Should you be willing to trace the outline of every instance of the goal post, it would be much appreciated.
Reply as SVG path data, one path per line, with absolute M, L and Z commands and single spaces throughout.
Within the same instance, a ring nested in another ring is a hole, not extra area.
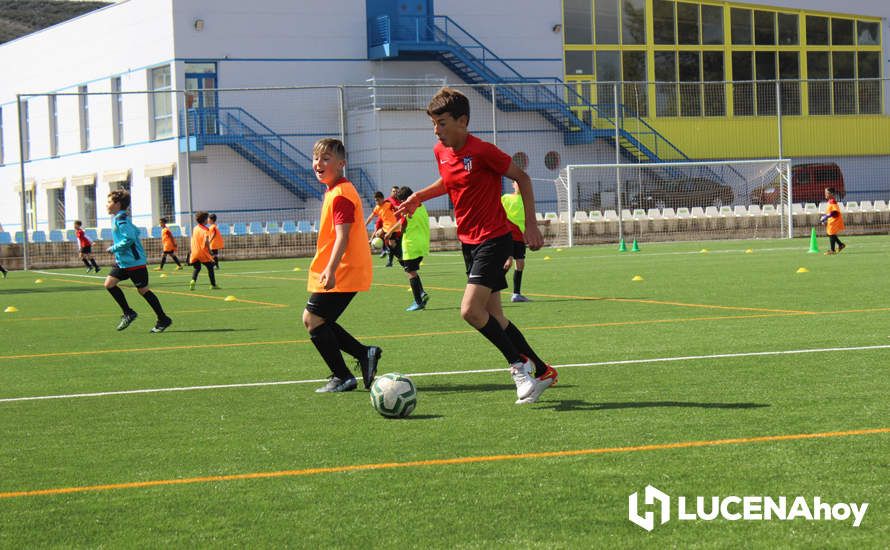
M 558 223 L 565 225 L 565 245 L 607 243 L 632 239 L 650 241 L 771 238 L 793 237 L 796 225 L 803 227 L 816 222 L 814 204 L 795 204 L 791 191 L 791 161 L 787 159 L 755 159 L 751 160 L 623 164 L 577 164 L 565 166 L 554 184 L 559 206 Z

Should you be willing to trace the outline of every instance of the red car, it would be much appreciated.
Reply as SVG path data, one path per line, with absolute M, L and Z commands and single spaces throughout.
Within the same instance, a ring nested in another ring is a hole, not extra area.
M 791 172 L 792 186 L 792 201 L 796 203 L 819 203 L 825 199 L 824 190 L 828 187 L 833 187 L 837 192 L 837 198 L 842 200 L 845 196 L 845 186 L 842 172 L 836 163 L 810 163 L 792 166 Z M 781 200 L 778 180 L 769 184 L 755 188 L 751 193 L 751 202 L 758 205 L 769 204 L 778 204 Z

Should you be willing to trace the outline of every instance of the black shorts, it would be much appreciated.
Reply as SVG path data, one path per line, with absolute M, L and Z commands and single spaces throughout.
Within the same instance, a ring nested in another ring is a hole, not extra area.
M 121 268 L 116 264 L 114 264 L 109 274 L 110 277 L 113 277 L 122 281 L 129 279 L 131 280 L 136 288 L 140 289 L 148 286 L 149 282 L 149 276 L 146 266 L 130 269 Z
M 80 253 L 83 254 L 91 254 L 91 245 L 83 247 L 80 248 Z
M 406 260 L 399 260 L 400 265 L 402 266 L 405 272 L 415 272 L 420 269 L 420 265 L 423 260 L 423 257 L 419 257 L 414 259 Z
M 329 322 L 335 322 L 345 310 L 357 293 L 355 292 L 332 292 L 328 293 L 311 293 L 305 309 Z
M 476 245 L 461 244 L 468 278 L 468 284 L 476 284 L 488 287 L 494 292 L 508 288 L 504 268 L 505 263 L 512 253 L 513 245 L 511 233 L 506 233 L 505 235 L 488 240 Z
M 523 241 L 519 241 L 513 240 L 513 251 L 512 255 L 515 260 L 524 260 L 526 256 L 526 245 Z

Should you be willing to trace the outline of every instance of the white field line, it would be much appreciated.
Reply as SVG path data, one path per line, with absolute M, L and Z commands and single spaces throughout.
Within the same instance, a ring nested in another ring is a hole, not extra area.
M 622 360 L 554 365 L 557 368 L 589 367 L 689 361 L 712 359 L 724 359 L 750 357 L 791 355 L 853 351 L 869 351 L 890 349 L 890 345 L 865 346 L 767 351 L 685 356 Z M 95 397 L 208 390 L 306 384 L 323 382 L 327 379 L 307 379 L 299 380 L 211 385 L 164 388 L 156 388 L 86 393 L 9 398 L 0 398 L 0 403 Z M 507 368 L 417 373 L 407 375 L 413 377 L 466 375 L 500 372 L 508 370 Z

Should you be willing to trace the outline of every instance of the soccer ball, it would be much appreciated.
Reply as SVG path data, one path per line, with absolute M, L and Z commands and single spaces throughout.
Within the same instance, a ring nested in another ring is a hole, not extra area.
M 371 245 L 374 250 L 381 250 L 383 247 L 384 243 L 383 239 L 379 237 L 376 237 L 371 240 Z
M 411 414 L 416 407 L 417 399 L 416 387 L 409 377 L 396 373 L 388 373 L 376 378 L 370 390 L 370 400 L 376 411 L 383 416 L 391 418 L 404 418 Z

